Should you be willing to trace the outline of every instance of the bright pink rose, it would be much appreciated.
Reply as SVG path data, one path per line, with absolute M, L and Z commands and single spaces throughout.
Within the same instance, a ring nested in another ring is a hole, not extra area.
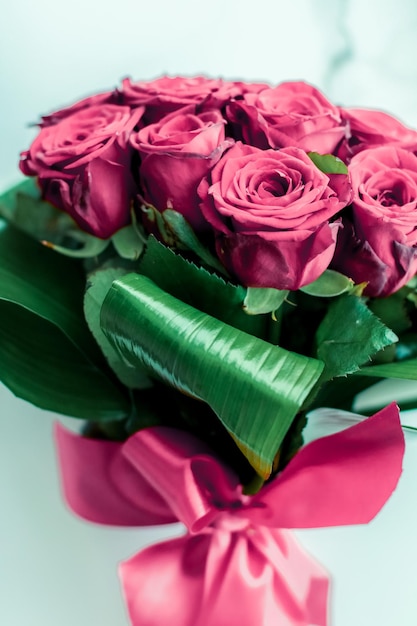
M 275 87 L 266 88 L 258 93 L 245 94 L 242 101 L 233 102 L 228 106 L 226 115 L 233 123 L 238 138 L 249 144 L 262 148 L 279 148 L 287 146 L 295 146 L 308 151 L 315 151 L 322 154 L 333 153 L 344 136 L 344 128 L 338 108 L 329 102 L 317 88 L 303 82 L 284 82 Z
M 138 150 L 141 160 L 139 171 L 140 181 L 143 191 L 143 199 L 146 204 L 152 205 L 161 211 L 172 208 L 183 215 L 196 231 L 207 229 L 207 225 L 201 214 L 197 192 L 197 188 L 201 180 L 219 159 L 224 151 L 232 145 L 233 141 L 225 139 L 225 121 L 219 111 L 207 111 L 197 115 L 189 112 L 194 107 L 188 107 L 165 117 L 157 123 L 145 127 L 131 137 L 131 145 Z
M 234 97 L 238 97 L 249 91 L 257 91 L 266 85 L 229 81 L 221 79 L 213 79 L 202 76 L 188 77 L 179 76 L 175 77 L 163 76 L 155 80 L 132 82 L 130 78 L 125 78 L 122 82 L 121 95 L 123 99 L 123 103 L 133 107 L 142 105 L 146 107 L 144 118 L 148 124 L 159 121 L 162 117 L 187 105 L 201 105 L 208 102 L 210 108 L 220 108 Z
M 357 283 L 367 282 L 366 294 L 370 296 L 386 296 L 401 288 L 417 271 L 417 156 L 404 149 L 391 146 L 383 146 L 362 151 L 353 157 L 349 167 L 353 192 L 352 221 L 345 219 L 345 226 L 341 234 L 332 266 L 350 277 Z
M 293 290 L 313 281 L 328 267 L 334 252 L 339 223 L 330 221 L 350 201 L 350 194 L 342 183 L 340 197 L 331 185 L 330 178 L 316 167 L 303 150 L 292 147 L 275 150 L 262 150 L 239 142 L 226 152 L 199 188 L 203 215 L 212 226 L 216 234 L 216 248 L 218 256 L 229 271 L 242 285 L 254 287 L 268 287 Z M 335 175 L 344 179 L 345 175 Z
M 109 104 L 91 106 L 78 110 L 52 125 L 42 128 L 29 149 L 21 154 L 20 169 L 27 176 L 37 176 L 42 192 L 43 198 L 62 210 L 70 214 L 82 229 L 101 238 L 108 238 L 116 231 L 129 223 L 131 202 L 135 194 L 134 182 L 130 171 L 132 151 L 129 142 L 129 136 L 141 117 L 143 109 L 136 109 L 133 113 L 130 108 Z
M 350 109 L 340 108 L 341 115 L 346 125 L 346 138 L 342 143 L 338 151 L 338 155 L 344 162 L 349 162 L 353 155 L 365 149 L 371 148 L 384 145 L 394 145 L 415 152 L 417 151 L 417 131 L 407 127 L 394 117 L 382 111 L 362 109 Z

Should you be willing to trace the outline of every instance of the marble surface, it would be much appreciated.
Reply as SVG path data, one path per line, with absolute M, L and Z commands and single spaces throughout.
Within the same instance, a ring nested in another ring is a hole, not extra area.
M 132 0 L 57 3 L 50 0 L 18 0 L 8 5 L 0 42 L 1 113 L 0 118 L 0 190 L 19 179 L 17 164 L 19 152 L 27 147 L 37 131 L 31 126 L 42 114 L 96 91 L 112 88 L 122 77 L 151 78 L 165 74 L 199 74 L 275 82 L 300 78 L 318 86 L 336 103 L 380 108 L 417 127 L 417 8 L 413 0 L 402 0 L 400 12 L 395 0 L 303 0 L 213 1 L 202 8 L 185 0 L 139 3 Z M 151 528 L 146 530 L 101 528 L 72 517 L 60 497 L 51 427 L 57 416 L 39 410 L 16 398 L 0 384 L 0 623 L 9 626 L 128 626 L 117 575 L 117 564 L 153 541 L 182 532 L 180 527 Z M 414 626 L 417 622 L 417 548 L 413 537 L 417 523 L 417 435 L 408 432 L 404 471 L 397 490 L 379 516 L 368 526 L 297 532 L 303 544 L 332 575 L 331 626 Z M 417 421 L 413 413 L 402 418 Z

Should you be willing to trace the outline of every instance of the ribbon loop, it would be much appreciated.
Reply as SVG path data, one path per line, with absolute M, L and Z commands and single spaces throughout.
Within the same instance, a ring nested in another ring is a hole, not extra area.
M 179 521 L 185 524 L 190 532 L 197 532 L 211 523 L 220 511 L 231 508 L 240 503 L 242 490 L 237 475 L 213 456 L 213 452 L 203 442 L 186 432 L 166 427 L 157 427 L 140 431 L 131 437 L 123 446 L 123 455 L 135 467 L 139 474 L 147 480 L 163 498 Z

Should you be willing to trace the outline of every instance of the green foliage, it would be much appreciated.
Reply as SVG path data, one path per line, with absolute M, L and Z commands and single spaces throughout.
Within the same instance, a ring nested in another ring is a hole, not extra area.
M 308 152 L 308 155 L 318 169 L 327 174 L 348 174 L 348 169 L 344 162 L 340 159 L 330 154 L 320 154 L 316 152 Z
M 129 414 L 129 402 L 122 388 L 117 385 L 106 365 L 88 329 L 83 315 L 82 304 L 84 289 L 84 275 L 79 262 L 54 253 L 10 225 L 0 230 L 0 378 L 18 396 L 42 408 L 80 418 L 101 420 L 120 419 Z
M 370 309 L 384 324 L 390 328 L 397 334 L 399 334 L 411 328 L 411 320 L 408 311 L 407 302 L 408 290 L 404 288 L 386 298 L 373 298 L 367 303 Z
M 132 223 L 126 226 L 115 233 L 111 239 L 113 245 L 118 255 L 122 258 L 135 261 L 139 258 L 145 249 L 146 239 L 141 227 L 137 222 L 133 210 L 131 214 Z
M 121 358 L 119 353 L 115 351 L 112 345 L 108 340 L 101 329 L 100 322 L 100 313 L 103 302 L 114 280 L 123 276 L 131 270 L 121 266 L 115 266 L 112 265 L 99 268 L 88 276 L 87 286 L 84 297 L 84 314 L 90 330 L 105 356 L 110 367 L 115 373 L 120 381 L 129 388 L 147 388 L 152 384 L 145 372 L 138 367 L 134 368 Z
M 417 358 L 407 360 L 380 364 L 361 368 L 360 372 L 357 372 L 362 376 L 366 376 L 380 378 L 389 378 L 402 379 L 417 380 Z
M 290 292 L 287 290 L 279 290 L 271 288 L 251 288 L 249 287 L 243 304 L 245 312 L 250 315 L 256 315 L 270 313 L 275 313 L 282 305 Z
M 289 352 L 230 326 L 175 298 L 144 276 L 137 274 L 130 274 L 114 282 L 102 306 L 101 323 L 104 333 L 125 358 L 133 365 L 145 366 L 153 375 L 184 393 L 208 403 L 215 412 L 256 471 L 264 478 L 270 475 L 275 456 L 292 422 L 310 391 L 319 379 L 323 366 L 320 361 Z
M 244 306 L 246 291 L 244 287 L 227 282 L 221 277 L 189 261 L 161 243 L 151 236 L 148 240 L 147 247 L 139 266 L 140 273 L 146 275 L 162 289 L 182 301 L 224 322 L 251 334 L 261 337 L 268 337 L 270 321 L 266 316 L 250 316 L 245 313 Z
M 333 270 L 327 269 L 313 282 L 300 288 L 301 291 L 309 295 L 319 297 L 335 297 L 347 292 L 351 291 L 354 285 L 353 281 L 342 274 Z
M 108 241 L 99 239 L 81 230 L 71 217 L 66 213 L 59 210 L 49 203 L 42 200 L 35 178 L 27 178 L 0 196 L 0 214 L 11 224 L 59 253 L 78 258 L 86 258 L 96 256 L 105 250 L 108 245 Z
M 163 241 L 169 247 L 193 253 L 198 260 L 204 265 L 212 268 L 222 275 L 228 276 L 227 271 L 215 256 L 211 252 L 206 245 L 202 243 L 182 214 L 172 209 L 167 209 L 161 212 L 152 206 L 142 207 L 149 220 L 155 223 Z
M 417 281 L 413 281 L 388 298 L 363 299 L 361 285 L 355 286 L 348 277 L 328 269 L 317 280 L 295 292 L 245 287 L 234 283 L 212 251 L 213 241 L 198 238 L 183 216 L 170 208 L 160 212 L 153 207 L 143 207 L 163 241 L 145 235 L 132 212 L 132 222 L 105 242 L 82 231 L 69 216 L 43 201 L 34 178 L 27 178 L 0 197 L 0 213 L 10 224 L 0 223 L 0 379 L 18 396 L 44 409 L 89 420 L 90 427 L 110 437 L 122 438 L 141 428 L 160 423 L 187 428 L 210 443 L 234 467 L 242 470 L 247 493 L 256 491 L 270 474 L 286 463 L 301 445 L 305 410 L 323 405 L 351 410 L 356 394 L 383 378 L 417 379 Z M 347 175 L 347 168 L 337 157 L 308 153 L 315 165 L 329 176 Z
M 326 314 L 317 331 L 316 337 L 317 347 L 317 357 L 325 362 L 324 380 L 353 373 L 363 365 L 369 363 L 372 356 L 387 346 L 398 341 L 398 337 L 377 318 L 368 308 L 362 298 L 350 295 L 344 295 L 331 302 Z

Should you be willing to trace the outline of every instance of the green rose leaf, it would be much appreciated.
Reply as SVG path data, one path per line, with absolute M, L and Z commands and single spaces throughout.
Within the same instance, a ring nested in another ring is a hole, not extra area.
M 146 367 L 152 374 L 186 394 L 208 403 L 217 415 L 250 463 L 264 479 L 271 474 L 274 458 L 287 432 L 309 393 L 320 377 L 324 365 L 320 361 L 287 351 L 241 331 L 179 300 L 160 288 L 145 275 L 130 274 L 114 282 L 103 304 L 101 316 L 102 329 L 110 341 L 133 366 Z
M 141 228 L 137 222 L 134 211 L 131 212 L 132 223 L 116 232 L 111 239 L 111 240 L 116 251 L 120 257 L 133 261 L 138 260 L 144 250 L 146 242 L 146 238 Z
M 187 221 L 182 214 L 172 209 L 167 209 L 162 212 L 157 211 L 156 207 L 148 206 L 143 209 L 147 214 L 148 219 L 155 222 L 165 244 L 171 247 L 192 251 L 206 266 L 211 267 L 224 276 L 228 275 L 227 271 L 217 258 L 213 255 L 207 247 L 203 245 Z
M 309 295 L 319 297 L 335 297 L 347 292 L 351 291 L 354 285 L 353 281 L 349 278 L 338 272 L 333 270 L 327 269 L 313 282 L 301 287 L 300 290 Z
M 316 152 L 308 152 L 307 154 L 319 170 L 320 169 L 323 173 L 330 174 L 341 174 L 348 175 L 348 169 L 344 162 L 340 158 L 336 157 L 331 154 L 320 154 Z
M 244 301 L 246 294 L 246 289 L 239 285 L 235 285 L 187 260 L 151 236 L 148 240 L 147 248 L 139 264 L 139 271 L 154 281 L 160 288 L 188 304 L 233 326 L 256 336 L 265 337 L 269 336 L 271 321 L 265 316 L 248 316 L 244 310 Z
M 82 307 L 85 279 L 79 262 L 54 253 L 10 225 L 0 229 L 0 379 L 17 396 L 41 408 L 84 419 L 105 420 L 121 419 L 130 413 L 129 401 L 121 388 L 115 382 L 85 323 Z
M 379 351 L 398 341 L 398 337 L 373 314 L 361 298 L 350 295 L 342 295 L 331 303 L 325 316 L 316 333 L 317 357 L 325 362 L 324 380 L 328 380 L 335 377 L 353 373 L 358 370 L 364 364 L 369 362 L 371 357 Z
M 277 311 L 282 305 L 290 292 L 287 290 L 279 290 L 271 288 L 253 288 L 249 287 L 244 301 L 244 309 L 248 315 L 254 315 L 270 313 Z

